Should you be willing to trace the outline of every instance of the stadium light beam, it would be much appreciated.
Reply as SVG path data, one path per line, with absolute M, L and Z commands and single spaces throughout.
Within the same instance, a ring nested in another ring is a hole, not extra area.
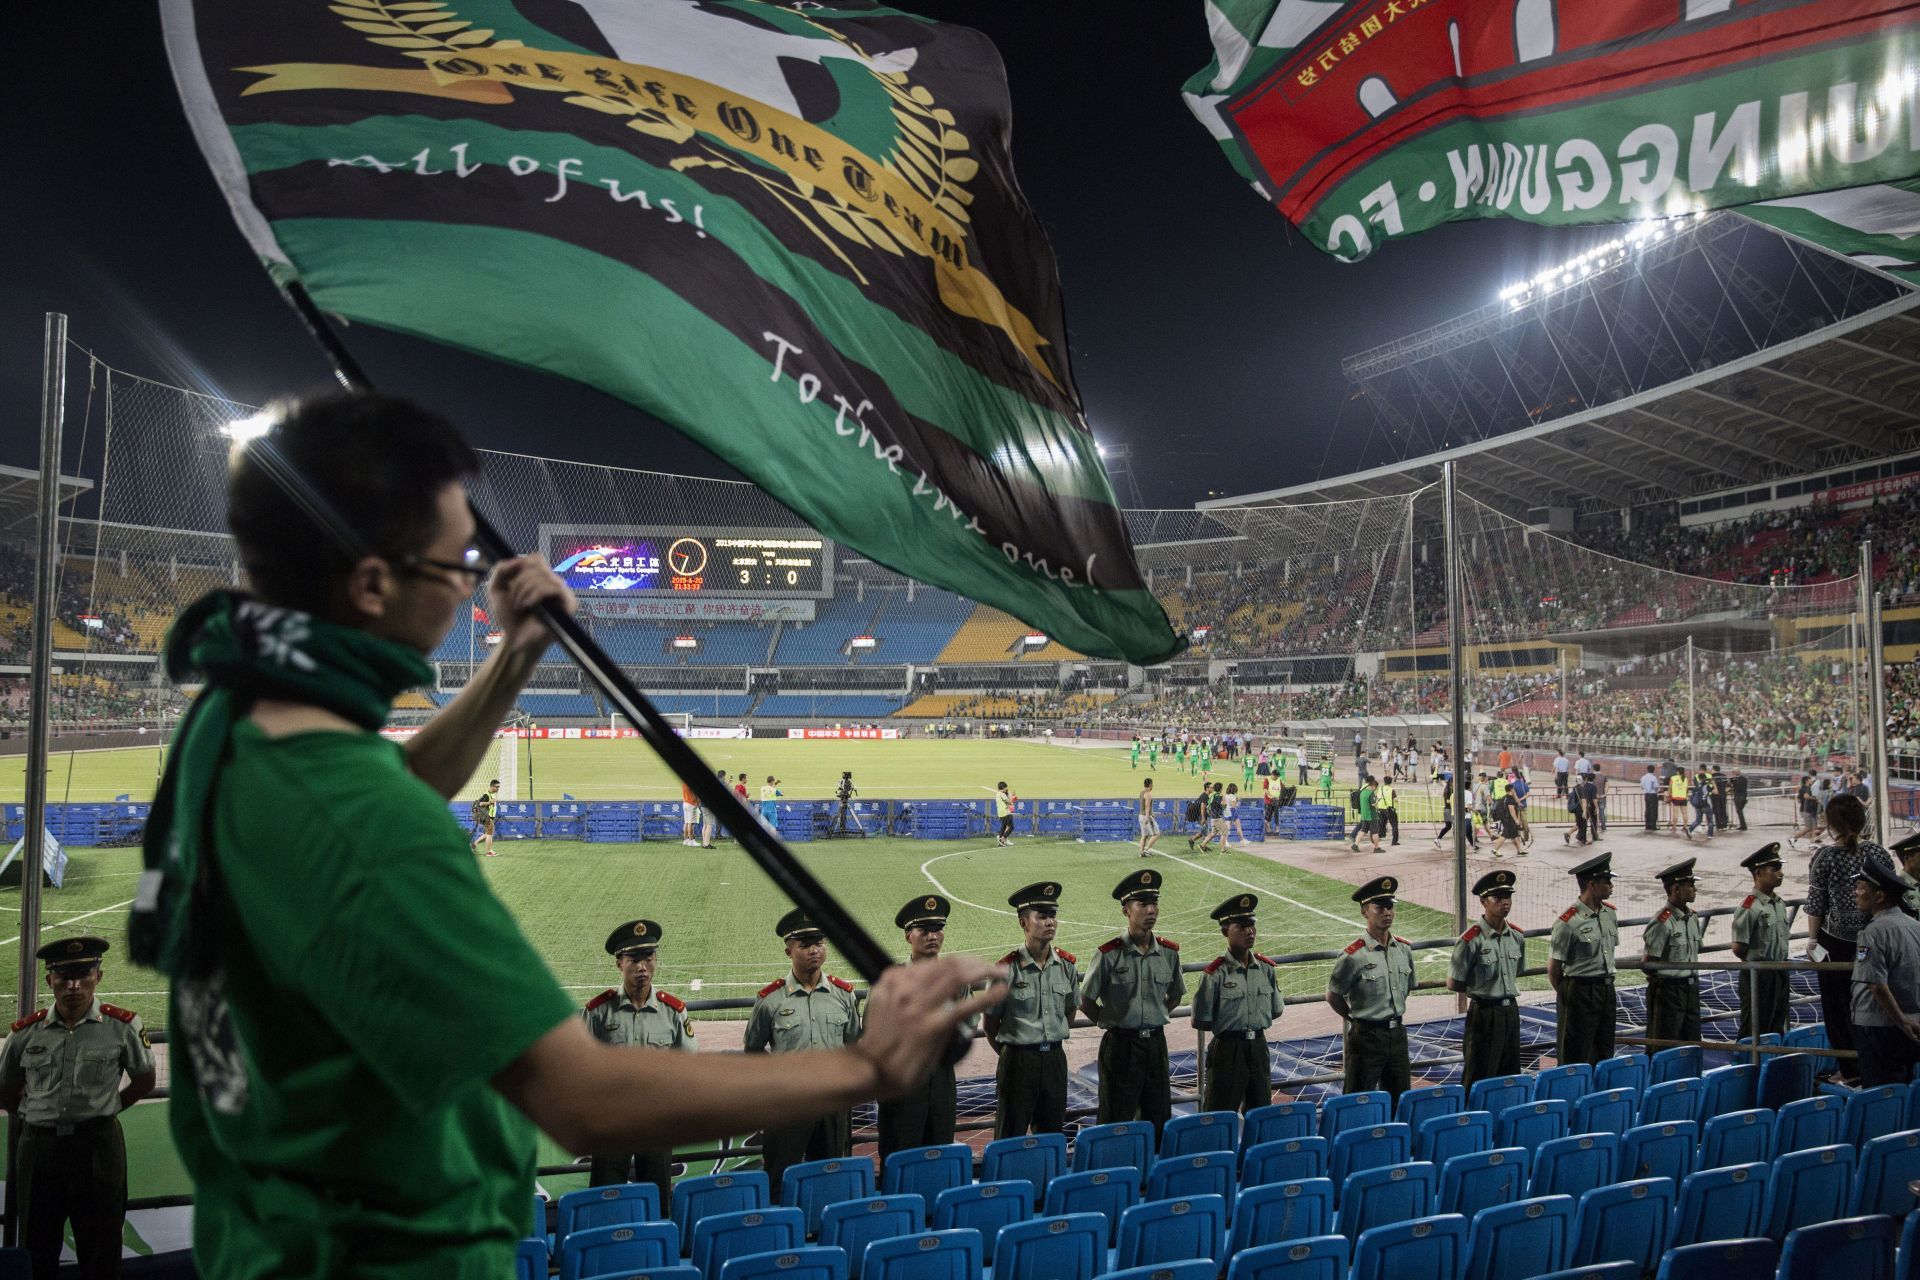
M 263 411 L 232 421 L 220 427 L 218 431 L 236 446 L 243 446 L 266 435 L 278 422 L 278 414 L 271 411 Z

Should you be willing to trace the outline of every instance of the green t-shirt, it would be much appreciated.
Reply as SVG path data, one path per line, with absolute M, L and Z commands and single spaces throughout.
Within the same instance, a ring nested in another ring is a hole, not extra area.
M 370 733 L 311 732 L 272 739 L 243 721 L 217 785 L 211 844 L 223 893 L 214 909 L 214 979 L 174 981 L 171 1000 L 172 1129 L 195 1186 L 194 1254 L 208 1280 L 334 1276 L 492 1280 L 510 1275 L 533 1191 L 535 1146 L 533 1125 L 488 1085 L 491 1078 L 576 1010 L 484 879 L 443 798 L 407 770 L 401 748 Z

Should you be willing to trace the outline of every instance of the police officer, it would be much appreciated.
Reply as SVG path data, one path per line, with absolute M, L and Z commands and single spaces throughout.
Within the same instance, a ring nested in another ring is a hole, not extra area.
M 1525 941 L 1520 931 L 1508 923 L 1516 877 L 1512 871 L 1499 868 L 1479 878 L 1471 888 L 1483 905 L 1483 917 L 1461 935 L 1453 950 L 1446 984 L 1449 990 L 1469 997 L 1463 1046 L 1464 1086 L 1469 1089 L 1478 1080 L 1521 1072 L 1517 986 L 1519 973 L 1525 966 Z
M 1603 900 L 1612 887 L 1611 853 L 1602 853 L 1570 869 L 1580 891 L 1577 901 L 1558 918 L 1550 934 L 1548 976 L 1558 999 L 1556 1059 L 1562 1064 L 1595 1063 L 1613 1055 L 1616 1017 L 1615 955 L 1618 939 L 1617 914 L 1612 904 Z
M 1707 922 L 1690 907 L 1697 894 L 1695 859 L 1689 858 L 1658 873 L 1667 897 L 1667 905 L 1643 928 L 1644 964 L 1665 961 L 1697 961 Z M 1700 1004 L 1698 970 L 1653 968 L 1648 972 L 1646 998 L 1647 1008 L 1647 1035 L 1650 1040 L 1691 1041 L 1700 1040 Z M 1671 1046 L 1649 1045 L 1650 1050 Z
M 582 1010 L 586 1026 L 595 1039 L 610 1044 L 695 1051 L 695 1037 L 684 1001 L 653 986 L 663 929 L 657 922 L 640 918 L 618 926 L 603 944 L 621 974 L 621 986 L 598 993 Z M 590 1187 L 635 1182 L 652 1182 L 660 1189 L 662 1207 L 671 1205 L 671 1149 L 659 1148 L 646 1150 L 596 1153 L 590 1159 Z
M 1348 946 L 1334 964 L 1326 997 L 1328 1005 L 1348 1023 L 1344 1039 L 1344 1090 L 1349 1093 L 1378 1089 L 1387 1090 L 1394 1105 L 1411 1083 L 1407 1036 L 1404 1022 L 1408 996 L 1415 981 L 1413 952 L 1407 941 L 1392 934 L 1397 879 L 1383 875 L 1353 891 L 1352 898 L 1361 908 L 1367 931 Z
M 1789 957 L 1789 919 L 1786 905 L 1776 892 L 1785 879 L 1779 842 L 1772 842 L 1745 857 L 1740 864 L 1752 874 L 1753 892 L 1744 898 L 1732 917 L 1733 955 L 1741 961 L 1786 961 Z M 1740 1008 L 1739 1037 L 1784 1032 L 1789 1019 L 1788 974 L 1783 970 L 1759 970 L 1738 973 Z
M 1868 858 L 1854 878 L 1855 902 L 1861 912 L 1871 917 L 1860 932 L 1852 975 L 1851 1009 L 1862 1088 L 1907 1083 L 1920 1059 L 1920 924 L 1898 908 L 1914 882 L 1877 859 Z
M 53 1006 L 14 1023 L 0 1053 L 0 1106 L 20 1120 L 13 1203 L 36 1280 L 51 1280 L 58 1268 L 65 1226 L 70 1220 L 80 1273 L 89 1280 L 119 1276 L 127 1190 L 125 1143 L 117 1115 L 153 1090 L 157 1072 L 146 1033 L 137 1014 L 99 1001 L 96 995 L 109 942 L 95 936 L 83 936 L 48 942 L 34 953 L 46 966 L 46 983 L 53 995 Z
M 878 1148 L 882 1160 L 892 1152 L 912 1147 L 950 1144 L 955 1140 L 956 1088 L 953 1064 L 942 1061 L 920 1085 L 905 1095 L 878 1103 Z M 908 949 L 907 964 L 937 960 L 944 944 L 944 934 L 952 903 L 942 895 L 930 894 L 915 897 L 896 913 L 895 926 L 903 931 Z
M 1272 1102 L 1271 1068 L 1266 1033 L 1284 1012 L 1274 961 L 1252 949 L 1257 936 L 1257 896 L 1245 892 L 1229 898 L 1210 913 L 1227 941 L 1228 951 L 1210 963 L 1197 984 L 1190 1013 L 1195 1030 L 1213 1033 L 1207 1051 L 1202 1110 L 1248 1110 Z
M 742 1042 L 747 1052 L 771 1051 L 777 1053 L 850 1045 L 860 1037 L 860 1020 L 853 985 L 824 971 L 825 937 L 820 927 L 797 908 L 782 917 L 775 927 L 791 964 L 790 973 L 760 989 Z M 849 1156 L 851 1148 L 851 1113 L 840 1110 L 808 1124 L 762 1132 L 763 1164 L 767 1172 L 773 1201 L 777 1203 L 783 1169 L 802 1160 Z
M 1060 1132 L 1064 1129 L 1068 1076 L 1064 1050 L 1080 980 L 1074 955 L 1052 945 L 1056 931 L 1060 885 L 1045 880 L 1024 886 L 1008 896 L 1024 935 L 1022 945 L 998 961 L 1009 970 L 1007 997 L 984 1014 L 983 1031 L 999 1059 L 996 1075 L 996 1138 Z
M 1920 881 L 1920 832 L 1907 836 L 1890 846 L 1889 851 L 1897 861 L 1903 872 L 1911 880 Z M 1915 888 L 1908 890 L 1902 902 L 1902 909 L 1910 916 L 1920 917 L 1920 883 Z
M 1081 989 L 1081 1011 L 1104 1030 L 1099 1053 L 1099 1123 L 1145 1119 L 1154 1125 L 1156 1136 L 1171 1116 L 1171 1095 L 1165 1027 L 1186 993 L 1177 943 L 1153 933 L 1163 877 L 1153 869 L 1130 873 L 1112 890 L 1126 920 L 1126 931 L 1102 944 Z

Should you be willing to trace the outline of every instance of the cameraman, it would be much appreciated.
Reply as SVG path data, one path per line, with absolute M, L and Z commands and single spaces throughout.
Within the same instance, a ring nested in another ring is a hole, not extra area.
M 851 771 L 843 771 L 841 778 L 836 787 L 835 797 L 838 803 L 833 834 L 839 836 L 848 836 L 848 824 L 851 817 L 856 829 L 860 829 L 857 818 L 853 818 L 850 806 L 852 801 L 859 794 L 852 780 Z M 861 828 L 861 834 L 865 834 Z

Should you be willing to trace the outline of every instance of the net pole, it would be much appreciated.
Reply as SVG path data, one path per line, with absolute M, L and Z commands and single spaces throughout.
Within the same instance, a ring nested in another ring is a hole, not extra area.
M 1883 640 L 1879 596 L 1874 583 L 1872 541 L 1867 539 L 1860 544 L 1859 588 L 1861 611 L 1866 631 L 1868 670 L 1867 690 L 1869 723 L 1867 729 L 1870 745 L 1875 829 L 1883 842 L 1891 840 L 1891 805 L 1888 791 L 1889 773 L 1886 761 Z
M 1557 751 L 1563 752 L 1568 739 L 1567 730 L 1568 668 L 1567 650 L 1563 645 L 1559 650 L 1559 715 Z
M 1685 646 L 1687 670 L 1687 728 L 1688 764 L 1697 771 L 1699 766 L 1698 759 L 1695 690 L 1695 651 L 1693 635 L 1689 634 Z
M 1454 903 L 1455 929 L 1462 932 L 1467 925 L 1467 855 L 1465 790 L 1467 785 L 1465 764 L 1466 736 L 1465 684 L 1463 666 L 1465 618 L 1462 606 L 1462 578 L 1458 541 L 1458 515 L 1455 464 L 1451 459 L 1443 464 L 1443 514 L 1449 650 L 1452 755 L 1454 779 L 1451 798 L 1454 863 Z
M 26 769 L 26 827 L 22 860 L 16 1016 L 23 1018 L 32 1014 L 37 992 L 35 951 L 38 946 L 52 710 L 52 643 L 57 597 L 56 541 L 66 372 L 67 316 L 46 312 L 44 330 L 40 483 L 36 554 L 34 612 L 31 643 L 29 736 Z
M 1850 708 L 1853 750 L 1856 759 L 1864 758 L 1867 753 L 1867 746 L 1862 737 L 1859 670 L 1862 662 L 1861 633 L 1861 613 L 1857 603 L 1856 608 L 1850 617 L 1848 626 L 1849 644 L 1849 668 Z

